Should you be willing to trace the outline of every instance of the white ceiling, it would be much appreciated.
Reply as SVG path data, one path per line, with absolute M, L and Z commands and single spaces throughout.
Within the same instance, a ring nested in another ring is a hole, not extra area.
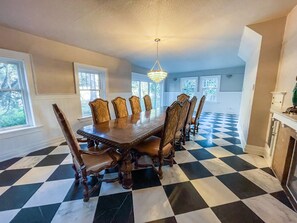
M 235 66 L 244 64 L 237 55 L 244 26 L 278 17 L 284 16 L 297 4 L 297 0 L 21 0 L 1 0 L 0 15 L 0 24 L 33 34 L 109 55 L 124 58 L 137 65 L 149 68 L 154 64 L 156 50 L 154 39 L 157 37 L 161 38 L 160 47 L 160 60 L 163 67 L 170 72 L 188 71 Z

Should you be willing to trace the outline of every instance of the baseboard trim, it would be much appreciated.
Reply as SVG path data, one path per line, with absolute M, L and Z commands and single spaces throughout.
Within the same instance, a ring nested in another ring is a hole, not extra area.
M 261 156 L 265 157 L 266 153 L 266 151 L 264 147 L 256 146 L 252 145 L 248 145 L 248 143 L 244 148 L 243 146 L 243 151 L 247 153 Z
M 56 138 L 49 140 L 41 142 L 31 145 L 27 145 L 21 148 L 20 146 L 17 150 L 10 150 L 0 156 L 0 161 L 4 161 L 15 157 L 22 157 L 32 152 L 51 146 L 56 146 L 65 141 L 66 140 L 62 137 L 58 137 L 60 138 Z

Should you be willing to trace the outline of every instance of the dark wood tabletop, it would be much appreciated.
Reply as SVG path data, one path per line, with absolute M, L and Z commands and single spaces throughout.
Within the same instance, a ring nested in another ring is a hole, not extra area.
M 150 110 L 152 111 L 144 111 L 138 114 L 134 114 L 127 117 L 121 118 L 116 119 L 101 123 L 97 125 L 89 125 L 82 128 L 77 131 L 77 133 L 83 136 L 92 140 L 98 141 L 111 146 L 123 149 L 129 149 L 146 138 L 158 132 L 162 129 L 164 123 L 166 112 L 166 107 L 161 107 L 161 108 Z

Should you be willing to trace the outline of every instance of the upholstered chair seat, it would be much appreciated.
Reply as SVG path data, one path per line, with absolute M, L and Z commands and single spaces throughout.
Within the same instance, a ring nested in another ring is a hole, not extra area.
M 140 153 L 146 154 L 150 156 L 158 156 L 161 139 L 161 138 L 154 136 L 152 136 L 148 138 L 140 144 L 135 146 L 134 148 Z M 172 145 L 169 143 L 163 147 L 162 150 L 164 155 L 167 157 L 172 149 Z

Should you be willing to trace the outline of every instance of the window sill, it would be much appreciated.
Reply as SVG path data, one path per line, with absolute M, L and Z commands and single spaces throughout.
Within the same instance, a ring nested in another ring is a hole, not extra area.
M 25 127 L 14 129 L 4 131 L 0 132 L 0 140 L 2 139 L 18 137 L 19 136 L 30 134 L 40 131 L 40 130 L 43 126 L 41 125 L 39 126 L 33 126 Z

